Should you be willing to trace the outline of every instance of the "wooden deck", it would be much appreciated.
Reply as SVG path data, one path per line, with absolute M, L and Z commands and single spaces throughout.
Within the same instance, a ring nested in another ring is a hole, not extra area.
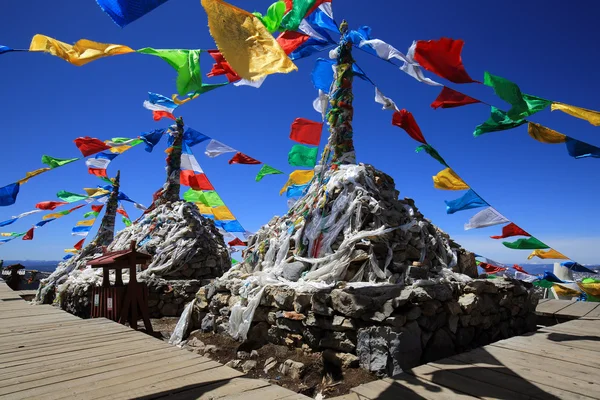
M 551 299 L 541 299 L 536 309 L 536 313 L 541 316 L 545 316 L 563 318 L 600 318 L 600 303 L 596 302 L 581 302 Z
M 28 304 L 15 292 L 0 281 L 0 398 L 19 399 L 120 399 L 139 398 L 202 399 L 297 400 L 309 398 L 264 381 L 244 378 L 243 374 L 209 359 L 178 348 L 144 334 L 103 318 L 84 320 L 48 305 L 34 306 Z

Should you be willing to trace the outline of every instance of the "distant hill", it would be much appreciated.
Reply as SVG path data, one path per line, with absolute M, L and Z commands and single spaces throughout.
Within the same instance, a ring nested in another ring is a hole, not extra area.
M 53 272 L 56 268 L 59 262 L 60 261 L 40 260 L 4 260 L 4 266 L 15 264 L 21 264 L 27 268 L 25 269 L 32 270 L 36 270 L 40 271 Z

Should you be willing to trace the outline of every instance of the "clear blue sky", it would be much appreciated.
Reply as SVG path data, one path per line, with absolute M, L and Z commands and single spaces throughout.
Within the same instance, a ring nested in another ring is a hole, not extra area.
M 355 58 L 383 93 L 414 114 L 426 137 L 469 184 L 507 217 L 543 241 L 582 263 L 599 263 L 596 246 L 600 241 L 598 200 L 600 175 L 599 159 L 570 159 L 563 145 L 543 145 L 528 137 L 525 126 L 476 138 L 471 135 L 475 126 L 489 118 L 489 108 L 481 104 L 446 110 L 432 110 L 429 106 L 441 89 L 420 84 L 390 64 L 356 50 Z M 466 40 L 462 58 L 471 77 L 481 80 L 485 70 L 518 83 L 525 93 L 592 109 L 600 110 L 597 42 L 600 32 L 593 9 L 564 6 L 564 2 L 540 0 L 494 3 L 471 0 L 458 3 L 438 0 L 419 2 L 333 0 L 336 19 L 346 18 L 353 29 L 365 24 L 373 27 L 373 35 L 405 52 L 414 39 L 437 39 L 443 36 Z M 142 132 L 168 125 L 164 122 L 154 122 L 142 105 L 149 90 L 167 95 L 175 93 L 175 72 L 159 58 L 138 54 L 109 57 L 78 68 L 48 54 L 12 53 L 1 56 L 2 73 L 0 101 L 3 117 L 1 186 L 18 180 L 27 172 L 41 167 L 41 154 L 67 158 L 80 155 L 72 140 L 85 135 L 105 139 L 117 136 L 134 137 Z M 92 0 L 57 2 L 32 0 L 5 2 L 0 13 L 0 44 L 27 49 L 33 34 L 40 33 L 71 43 L 81 38 L 139 48 L 216 48 L 208 33 L 206 16 L 198 0 L 172 0 L 124 29 L 117 27 Z M 269 77 L 261 89 L 228 86 L 206 94 L 178 109 L 187 125 L 288 173 L 287 154 L 293 143 L 288 137 L 290 124 L 296 117 L 319 119 L 311 104 L 316 95 L 309 78 L 316 56 L 297 62 L 299 72 Z M 467 248 L 503 262 L 525 262 L 528 251 L 509 250 L 488 236 L 500 233 L 501 226 L 464 232 L 463 225 L 476 210 L 446 215 L 444 201 L 459 197 L 462 193 L 434 190 L 431 177 L 440 170 L 440 165 L 425 154 L 415 154 L 416 143 L 401 130 L 391 125 L 391 115 L 373 101 L 374 88 L 361 80 L 355 84 L 355 144 L 359 161 L 372 164 L 392 176 L 402 196 L 414 198 L 421 212 Z M 277 195 L 287 177 L 270 175 L 258 184 L 253 180 L 260 166 L 227 165 L 228 157 L 205 158 L 202 143 L 192 149 L 222 198 L 246 229 L 253 231 L 286 210 L 286 199 Z M 16 205 L 0 208 L 0 221 L 29 210 L 39 201 L 54 200 L 58 190 L 78 192 L 99 182 L 88 173 L 83 160 L 34 178 L 23 186 Z M 164 182 L 165 141 L 150 155 L 140 146 L 117 158 L 108 169 L 111 174 L 121 169 L 123 191 L 138 202 L 149 205 L 152 193 Z M 78 239 L 69 233 L 84 212 L 80 211 L 36 230 L 34 241 L 16 240 L 0 247 L 0 258 L 59 259 Z M 558 112 L 543 111 L 530 119 L 600 147 L 600 128 Z M 482 85 L 456 85 L 449 86 L 506 109 L 506 105 Z M 23 219 L 1 231 L 25 231 L 41 218 L 42 213 Z M 272 0 L 239 1 L 233 3 L 250 11 L 265 11 Z M 203 72 L 210 70 L 211 59 L 203 55 Z M 140 212 L 125 204 L 134 219 Z

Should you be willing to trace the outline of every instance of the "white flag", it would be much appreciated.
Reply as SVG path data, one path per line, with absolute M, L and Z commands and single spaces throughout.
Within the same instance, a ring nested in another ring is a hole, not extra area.
M 260 88 L 264 82 L 266 78 L 266 76 L 264 76 L 259 79 L 255 81 L 245 80 L 247 79 L 242 79 L 234 83 L 234 86 L 250 86 L 256 88 Z
M 35 210 L 34 210 L 20 214 L 16 216 L 11 217 L 13 218 L 20 218 L 33 214 L 43 211 L 41 209 L 37 209 Z
M 533 275 L 526 274 L 518 271 L 515 271 L 515 279 L 530 283 L 535 281 L 539 279 L 537 276 Z
M 216 140 L 212 139 L 208 144 L 206 148 L 205 153 L 208 157 L 212 157 L 213 158 L 226 153 L 236 152 L 238 151 Z
M 86 164 L 89 168 L 100 169 L 107 169 L 108 165 L 110 164 L 111 160 L 106 158 L 90 158 L 86 160 Z
M 165 111 L 172 114 L 175 108 L 170 108 L 162 105 L 154 104 L 150 102 L 146 99 L 143 104 L 144 108 L 145 108 L 152 111 Z
M 472 217 L 467 224 L 464 225 L 465 230 L 467 230 L 492 226 L 511 222 L 492 207 L 488 207 L 479 212 Z
M 183 170 L 190 170 L 195 172 L 196 173 L 203 173 L 203 171 L 200 166 L 193 154 L 187 154 L 183 153 L 185 154 L 181 154 L 181 158 L 180 169 Z
M 328 94 L 327 94 L 320 89 L 319 90 L 319 95 L 313 102 L 313 107 L 316 111 L 322 115 L 322 120 L 325 120 L 326 110 L 327 112 L 327 107 L 329 103 L 329 99 Z
M 377 87 L 375 87 L 375 102 L 376 102 L 383 105 L 383 110 L 392 110 L 397 111 L 398 109 L 394 101 L 391 99 L 385 96 L 381 93 Z
M 369 46 L 369 47 L 373 48 L 379 57 L 385 60 L 389 60 L 393 58 L 397 59 L 404 62 L 409 62 L 406 56 L 395 48 L 382 40 L 376 39 L 371 40 L 363 40 L 359 43 L 359 47 Z

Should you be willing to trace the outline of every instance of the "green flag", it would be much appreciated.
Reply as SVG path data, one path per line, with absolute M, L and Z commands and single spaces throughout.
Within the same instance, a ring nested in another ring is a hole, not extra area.
M 516 121 L 511 120 L 504 111 L 500 110 L 493 106 L 491 108 L 491 115 L 489 119 L 485 122 L 477 126 L 473 135 L 477 137 L 483 134 L 498 131 L 506 130 L 510 129 L 515 128 L 527 122 L 526 120 L 522 120 Z
M 130 220 L 127 218 L 123 216 L 122 221 L 126 226 L 127 227 L 131 226 L 132 224 L 131 220 Z
M 447 167 L 449 167 L 445 161 L 437 151 L 432 146 L 428 144 L 423 144 L 425 145 L 418 146 L 415 151 L 418 153 L 424 150 L 424 151 L 443 165 Z
M 189 50 L 185 49 L 156 49 L 147 47 L 137 50 L 138 53 L 153 55 L 157 56 L 161 58 L 177 71 L 187 62 Z
M 286 14 L 283 17 L 281 25 L 285 30 L 297 30 L 301 22 L 304 18 L 313 5 L 315 4 L 316 0 L 294 0 L 292 3 L 292 7 L 290 11 Z
M 264 176 L 272 174 L 283 174 L 283 172 L 276 169 L 268 165 L 264 164 L 261 169 L 258 173 L 255 179 L 257 183 L 258 182 L 262 180 Z
M 513 249 L 519 249 L 523 250 L 523 249 L 527 250 L 527 249 L 531 250 L 540 249 L 549 249 L 549 246 L 548 246 L 534 237 L 531 237 L 526 239 L 519 239 L 513 242 L 501 242 L 507 247 Z
M 554 283 L 547 280 L 541 279 L 543 280 L 538 280 L 533 282 L 532 284 L 535 286 L 545 288 L 552 288 L 554 284 Z
M 317 155 L 318 151 L 318 147 L 310 147 L 299 144 L 295 144 L 292 148 L 288 155 L 288 161 L 290 165 L 295 166 L 299 166 L 314 167 L 316 164 Z
M 215 191 L 200 191 L 189 189 L 184 194 L 184 200 L 189 201 L 187 202 L 201 203 L 209 207 L 216 207 L 225 205 L 222 200 L 219 196 Z
M 204 193 L 203 191 L 205 202 L 205 204 L 211 207 L 216 207 L 226 205 L 224 203 L 218 194 L 214 191 L 205 191 Z
M 45 155 L 43 155 L 42 158 L 42 163 L 46 164 L 47 165 L 51 168 L 56 168 L 78 160 L 79 158 L 64 159 L 56 158 Z
M 232 258 L 231 261 L 232 265 L 238 264 L 240 262 Z
M 253 15 L 257 17 L 260 20 L 270 33 L 277 31 L 281 23 L 286 10 L 286 5 L 284 1 L 278 1 L 274 3 L 269 7 L 265 16 L 258 12 L 254 12 Z
M 88 198 L 88 196 L 86 195 L 82 195 L 74 193 L 64 191 L 60 191 L 57 193 L 57 197 L 66 202 L 70 203 L 82 200 Z
M 84 214 L 84 218 L 87 218 L 91 216 L 94 216 L 95 219 L 99 214 L 99 212 L 94 211 L 90 211 Z
M 129 142 L 128 144 L 131 146 L 135 146 L 141 143 L 143 143 L 143 140 L 139 139 L 136 139 L 132 140 L 132 138 L 116 137 L 118 138 L 112 138 L 111 141 L 118 144 Z
M 506 114 L 512 121 L 519 121 L 550 106 L 552 102 L 538 97 L 525 94 L 522 93 L 516 84 L 501 77 L 485 72 L 484 79 L 484 84 L 493 88 L 496 94 L 502 99 L 507 102 L 513 107 Z

